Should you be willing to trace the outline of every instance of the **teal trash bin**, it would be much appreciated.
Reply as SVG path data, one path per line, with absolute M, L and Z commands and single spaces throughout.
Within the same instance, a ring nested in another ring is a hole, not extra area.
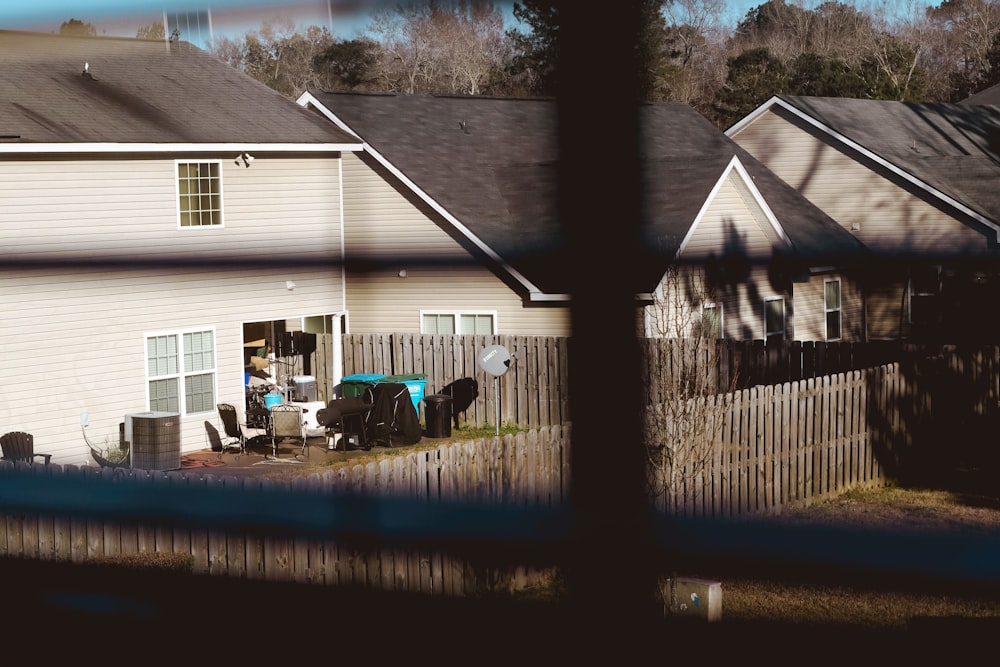
M 396 383 L 406 385 L 416 412 L 419 419 L 420 413 L 420 405 L 425 396 L 427 380 L 425 374 L 415 374 L 390 375 L 379 378 L 375 383 Z
M 386 376 L 382 374 L 356 374 L 343 377 L 341 381 L 340 398 L 351 398 L 361 396 L 369 386 L 373 385 Z

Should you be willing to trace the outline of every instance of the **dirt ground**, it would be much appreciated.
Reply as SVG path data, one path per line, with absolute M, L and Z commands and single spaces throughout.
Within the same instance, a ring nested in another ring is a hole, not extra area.
M 191 471 L 198 470 L 212 475 L 265 476 L 280 479 L 323 472 L 344 465 L 362 464 L 386 455 L 395 455 L 423 448 L 435 447 L 443 443 L 452 442 L 455 438 L 430 438 L 423 436 L 419 442 L 412 445 L 391 447 L 374 446 L 371 450 L 330 450 L 325 437 L 308 437 L 304 454 L 301 443 L 290 439 L 279 443 L 275 457 L 270 439 L 251 441 L 246 454 L 233 450 L 219 452 L 208 449 L 184 455 L 182 459 L 182 470 Z

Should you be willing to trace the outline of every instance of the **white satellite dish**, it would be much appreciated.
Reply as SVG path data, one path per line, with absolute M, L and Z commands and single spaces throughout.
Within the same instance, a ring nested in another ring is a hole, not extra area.
M 479 362 L 482 369 L 488 374 L 499 377 L 506 373 L 509 368 L 511 361 L 511 356 L 505 347 L 501 345 L 490 345 L 483 350 L 479 356 Z
M 504 375 L 509 369 L 511 362 L 511 355 L 504 346 L 495 344 L 486 347 L 479 355 L 479 363 L 482 369 L 488 374 L 497 377 L 496 422 L 496 434 L 499 438 L 500 421 L 501 417 L 500 400 L 500 376 Z

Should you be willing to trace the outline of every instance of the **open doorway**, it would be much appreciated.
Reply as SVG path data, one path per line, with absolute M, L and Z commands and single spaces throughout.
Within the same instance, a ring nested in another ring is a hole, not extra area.
M 268 391 L 275 390 L 284 395 L 286 402 L 304 398 L 298 395 L 297 386 L 313 384 L 317 396 L 314 400 L 327 400 L 333 397 L 333 389 L 342 377 L 343 357 L 341 343 L 344 324 L 343 313 L 335 313 L 284 320 L 249 322 L 243 324 L 243 360 L 247 386 L 266 383 Z M 323 350 L 316 349 L 322 342 Z

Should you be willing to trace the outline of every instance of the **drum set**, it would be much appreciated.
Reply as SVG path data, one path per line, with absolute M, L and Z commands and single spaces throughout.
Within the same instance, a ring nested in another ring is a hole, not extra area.
M 291 402 L 291 393 L 293 389 L 292 375 L 281 375 L 283 381 L 281 385 L 275 384 L 269 377 L 265 378 L 251 373 L 247 383 L 245 393 L 247 426 L 254 428 L 267 428 L 269 411 L 269 407 L 277 402 L 286 403 Z M 293 364 L 277 359 L 270 359 L 269 364 L 283 365 L 287 367 L 293 367 Z

